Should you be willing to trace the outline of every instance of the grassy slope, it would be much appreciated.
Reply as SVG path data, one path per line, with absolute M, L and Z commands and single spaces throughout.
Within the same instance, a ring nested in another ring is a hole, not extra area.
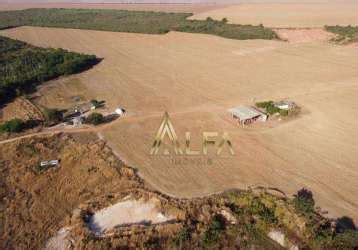
M 10 27 L 25 26 L 40 26 L 98 30 L 122 32 L 127 32 L 153 34 L 163 34 L 172 31 L 212 34 L 228 38 L 237 39 L 277 39 L 277 34 L 270 29 L 260 26 L 228 24 L 225 21 L 217 21 L 210 19 L 203 21 L 186 19 L 193 14 L 187 13 L 173 13 L 142 11 L 112 10 L 61 9 L 28 9 L 17 11 L 8 11 L 0 12 L 0 29 L 5 29 Z
M 66 75 L 81 72 L 96 64 L 99 60 L 94 55 L 86 55 L 70 52 L 60 49 L 45 49 L 32 46 L 25 43 L 0 36 L 0 105 L 5 103 L 17 95 L 33 89 L 38 84 L 44 81 L 52 79 L 62 75 Z

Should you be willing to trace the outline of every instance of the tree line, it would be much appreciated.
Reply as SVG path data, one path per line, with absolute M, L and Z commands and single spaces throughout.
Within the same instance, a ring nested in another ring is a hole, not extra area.
M 18 95 L 30 92 L 39 84 L 63 75 L 67 75 L 81 72 L 91 67 L 101 61 L 93 55 L 88 55 L 70 52 L 62 49 L 47 49 L 35 47 L 25 43 L 0 36 L 0 106 L 11 100 Z
M 26 9 L 28 10 L 6 11 L 0 12 L 0 29 L 5 29 L 10 27 L 25 26 L 34 26 L 85 29 L 109 31 L 154 34 L 164 34 L 170 31 L 175 31 L 210 34 L 238 40 L 253 39 L 279 39 L 274 31 L 261 25 L 249 25 L 229 24 L 227 19 L 215 20 L 209 17 L 205 20 L 189 20 L 188 17 L 193 15 L 190 13 L 173 13 L 146 11 L 108 10 L 82 9 Z

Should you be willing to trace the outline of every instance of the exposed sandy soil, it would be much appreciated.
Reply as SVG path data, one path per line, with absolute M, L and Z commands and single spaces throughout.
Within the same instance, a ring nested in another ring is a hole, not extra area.
M 23 40 L 38 46 L 60 47 L 79 52 L 92 53 L 105 59 L 94 69 L 76 76 L 81 83 L 81 94 L 106 100 L 109 108 L 114 110 L 118 105 L 128 109 L 128 116 L 113 123 L 101 133 L 108 142 L 127 163 L 139 169 L 139 173 L 154 187 L 168 194 L 183 197 L 201 196 L 234 187 L 241 188 L 258 184 L 278 187 L 291 195 L 304 185 L 313 191 L 319 205 L 335 216 L 348 215 L 358 220 L 358 156 L 358 126 L 356 94 L 358 86 L 358 52 L 356 48 L 320 43 L 291 44 L 277 41 L 238 41 L 206 35 L 179 33 L 170 33 L 166 35 L 148 35 L 61 29 L 23 27 L 16 29 L 1 31 L 0 34 Z M 198 150 L 202 132 L 207 131 L 229 132 L 237 155 L 231 157 L 225 150 L 221 158 L 216 157 L 212 148 L 208 151 L 213 164 L 208 164 L 207 158 L 190 158 L 173 165 L 170 157 L 151 156 L 149 152 L 165 110 L 168 110 L 182 146 L 184 142 L 184 133 L 190 130 L 194 149 Z M 226 110 L 237 105 L 250 104 L 255 100 L 276 99 L 290 98 L 302 106 L 302 115 L 296 119 L 271 127 L 246 130 L 235 126 Z M 66 83 L 62 82 L 58 89 L 50 87 L 49 94 L 65 89 Z
M 135 224 L 144 224 L 148 223 L 153 224 L 162 223 L 174 218 L 167 217 L 160 212 L 153 201 L 144 201 L 130 200 L 126 200 L 117 203 L 111 206 L 96 212 L 91 218 L 89 225 L 90 229 L 95 232 L 100 234 L 112 229 L 117 226 Z
M 313 3 L 259 3 L 234 5 L 222 8 L 207 11 L 193 16 L 192 19 L 204 19 L 209 16 L 215 19 L 220 20 L 225 17 L 232 23 L 245 24 L 262 24 L 268 27 L 295 28 L 299 27 L 303 28 L 312 27 L 322 27 L 325 25 L 358 25 L 358 2 L 331 2 Z
M 0 10 L 17 10 L 33 8 L 66 8 L 89 9 L 119 9 L 128 10 L 153 11 L 176 12 L 180 12 L 199 13 L 208 11 L 219 8 L 227 6 L 223 4 L 216 5 L 218 4 L 126 4 L 104 3 L 42 3 L 0 3 Z
M 307 29 L 301 28 L 287 29 L 281 28 L 283 29 L 274 29 L 274 30 L 280 38 L 281 39 L 293 44 L 298 43 L 322 42 L 327 42 L 331 39 L 335 37 L 336 36 L 332 33 L 326 31 L 322 28 L 311 28 Z

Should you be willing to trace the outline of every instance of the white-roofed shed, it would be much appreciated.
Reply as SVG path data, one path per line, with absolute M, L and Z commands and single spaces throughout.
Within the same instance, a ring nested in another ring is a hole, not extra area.
M 239 107 L 232 108 L 228 110 L 232 115 L 233 118 L 238 119 L 239 123 L 242 124 L 248 124 L 253 122 L 257 120 L 262 121 L 264 121 L 263 122 L 267 120 L 267 115 L 264 113 L 252 107 L 244 106 L 237 106 Z

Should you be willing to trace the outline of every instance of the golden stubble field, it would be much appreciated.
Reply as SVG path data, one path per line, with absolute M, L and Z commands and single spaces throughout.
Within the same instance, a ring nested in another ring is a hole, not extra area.
M 268 3 L 246 3 L 235 5 L 227 6 L 198 13 L 190 18 L 193 19 L 205 19 L 210 16 L 211 17 L 220 20 L 225 17 L 232 23 L 245 24 L 262 24 L 268 27 L 291 28 L 312 28 L 323 27 L 326 25 L 358 25 L 358 3 L 353 1 L 342 1 L 334 0 L 332 1 L 311 1 L 311 3 L 295 1 L 289 1 L 285 3 L 276 1 Z
M 313 191 L 319 206 L 329 211 L 332 216 L 347 215 L 358 219 L 358 104 L 357 100 L 358 82 L 358 48 L 338 46 L 322 42 L 314 43 L 292 44 L 275 41 L 238 41 L 206 35 L 179 33 L 172 32 L 166 35 L 153 35 L 118 33 L 80 30 L 22 27 L 0 32 L 0 34 L 25 41 L 38 46 L 49 47 L 60 47 L 79 52 L 92 53 L 104 59 L 99 65 L 85 73 L 53 81 L 46 94 L 54 98 L 41 98 L 38 103 L 49 106 L 61 103 L 61 92 L 64 96 L 80 94 L 87 97 L 106 100 L 109 111 L 120 105 L 129 110 L 126 117 L 106 126 L 101 133 L 122 159 L 139 170 L 140 175 L 152 186 L 165 193 L 181 197 L 201 196 L 231 188 L 244 188 L 254 185 L 262 185 L 280 188 L 290 195 L 305 186 Z M 202 131 L 229 132 L 237 155 L 231 157 L 225 151 L 220 159 L 211 154 L 212 164 L 191 162 L 187 164 L 172 164 L 169 157 L 153 157 L 148 153 L 165 110 L 169 113 L 182 145 L 185 131 L 190 131 L 193 139 L 193 147 L 198 148 Z M 273 126 L 245 129 L 237 127 L 232 121 L 226 109 L 242 104 L 250 104 L 255 100 L 275 99 L 290 98 L 303 107 L 302 115 L 296 119 Z M 66 90 L 67 83 L 73 92 Z M 74 80 L 77 87 L 72 86 Z

